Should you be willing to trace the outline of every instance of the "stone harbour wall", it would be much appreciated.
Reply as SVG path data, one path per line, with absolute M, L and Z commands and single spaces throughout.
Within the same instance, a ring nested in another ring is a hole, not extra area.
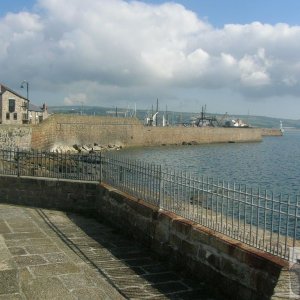
M 195 144 L 238 142 L 256 142 L 262 140 L 262 136 L 269 135 L 281 135 L 280 130 L 274 129 L 250 128 L 183 127 L 185 126 L 167 127 L 148 127 L 143 125 L 138 119 L 95 116 L 83 116 L 63 114 L 54 114 L 38 125 L 0 125 L 0 148 L 29 148 L 43 150 L 50 150 L 58 148 L 71 147 L 74 145 L 92 145 L 96 144 L 102 146 L 113 145 L 129 147 L 138 147 L 168 145 Z
M 263 128 L 261 129 L 262 133 L 262 136 L 282 136 L 283 134 L 279 129 L 271 128 Z
M 171 145 L 186 143 L 210 143 L 233 142 L 250 142 L 262 140 L 261 129 L 237 128 L 212 128 L 208 127 L 198 128 L 180 126 L 178 127 L 146 127 L 138 120 L 134 118 L 118 118 L 110 117 L 88 116 L 62 115 L 57 114 L 50 117 L 42 123 L 34 127 L 32 133 L 32 148 L 45 150 L 50 149 L 59 145 L 71 146 L 75 144 L 91 144 L 95 143 L 99 145 L 119 145 L 127 147 L 148 146 Z
M 143 243 L 176 269 L 185 270 L 197 278 L 206 280 L 216 288 L 220 293 L 224 295 L 224 299 L 241 300 L 289 299 L 290 272 L 286 261 L 245 245 L 209 229 L 171 213 L 161 210 L 141 199 L 137 199 L 104 184 L 63 180 L 39 178 L 27 178 L 0 176 L 0 201 L 4 203 L 26 205 L 38 207 L 58 209 L 85 214 L 108 222 L 113 226 Z
M 31 137 L 32 129 L 30 126 L 26 125 L 25 126 L 19 125 L 0 125 L 0 149 L 13 149 L 17 148 L 24 149 L 30 149 L 31 147 Z
M 97 117 L 99 116 L 81 116 L 57 114 L 50 117 L 42 123 L 33 128 L 32 137 L 32 147 L 35 149 L 49 150 L 58 146 L 66 146 L 90 144 L 106 145 L 110 144 L 117 145 L 127 144 L 127 141 L 131 139 L 131 133 L 135 127 L 142 128 L 143 126 L 137 119 L 131 118 Z

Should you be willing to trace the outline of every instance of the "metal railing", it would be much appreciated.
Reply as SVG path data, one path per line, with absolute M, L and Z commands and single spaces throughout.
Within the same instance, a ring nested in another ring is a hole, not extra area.
M 43 177 L 65 179 L 93 181 L 100 182 L 101 169 L 100 165 L 101 155 L 100 153 L 73 154 L 67 153 L 45 152 L 41 151 L 12 150 L 0 150 L 0 174 L 7 175 Z
M 264 251 L 288 260 L 294 260 L 295 248 L 300 246 L 298 242 L 300 238 L 300 212 L 299 195 L 293 198 L 288 195 L 276 194 L 265 190 L 249 188 L 245 185 L 227 182 L 206 177 L 195 178 L 189 173 L 162 168 L 161 166 L 139 161 L 134 161 L 124 158 L 120 155 L 111 154 L 102 157 L 102 181 L 107 183 L 121 190 L 146 201 L 163 209 L 169 211 L 249 245 Z
M 197 178 L 186 172 L 166 169 L 154 164 L 138 161 L 134 161 L 113 153 L 104 153 L 75 154 L 42 152 L 36 151 L 0 150 L 0 173 L 6 175 L 47 177 L 91 181 L 101 181 L 129 194 L 146 201 L 160 208 L 171 212 L 256 248 L 288 260 L 293 260 L 295 248 L 299 247 L 300 231 L 300 213 L 299 196 L 291 197 L 287 195 L 275 194 L 266 190 L 249 188 L 245 185 L 230 183 L 206 177 Z

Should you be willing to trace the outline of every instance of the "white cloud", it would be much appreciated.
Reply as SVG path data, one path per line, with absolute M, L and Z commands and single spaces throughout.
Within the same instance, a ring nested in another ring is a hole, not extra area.
M 265 56 L 265 49 L 258 49 L 257 54 L 252 56 L 246 55 L 239 61 L 239 66 L 241 77 L 241 81 L 243 85 L 250 86 L 257 86 L 255 87 L 267 85 L 271 83 L 271 80 L 267 71 L 268 67 L 271 67 L 272 64 L 269 61 Z
M 72 94 L 64 98 L 64 104 L 67 105 L 79 105 L 86 104 L 87 102 L 87 95 L 83 93 L 78 93 L 80 94 Z
M 279 94 L 300 97 L 298 80 L 300 73 L 300 27 L 284 24 L 270 25 L 257 22 L 243 25 L 229 24 L 220 29 L 216 29 L 179 4 L 148 5 L 141 2 L 118 0 L 39 0 L 35 13 L 8 14 L 0 20 L 0 67 L 3 82 L 13 83 L 25 78 L 39 88 L 64 94 L 65 103 L 73 103 L 77 98 L 76 94 L 83 96 L 84 102 L 102 104 L 127 98 L 148 99 L 156 93 L 172 96 L 172 89 L 181 88 L 188 94 L 188 89 L 226 89 L 247 97 L 271 97 Z M 53 93 L 52 101 L 57 102 Z

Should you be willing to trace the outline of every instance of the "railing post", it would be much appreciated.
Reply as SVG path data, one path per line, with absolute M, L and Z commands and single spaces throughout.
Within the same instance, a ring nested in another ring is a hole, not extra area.
M 102 174 L 103 168 L 103 159 L 102 154 L 100 151 L 99 162 L 99 167 L 100 175 L 99 173 L 100 177 L 100 183 L 102 182 L 103 178 L 103 172 Z
M 124 175 L 123 177 L 124 173 L 123 166 L 121 165 L 119 165 L 119 171 L 118 178 L 119 176 L 118 181 L 118 183 L 120 184 L 124 183 L 123 182 Z
M 80 175 L 81 161 L 81 155 L 79 154 L 75 154 L 76 156 L 75 155 L 76 161 L 75 159 L 76 165 L 76 179 L 78 180 L 80 179 Z
M 159 195 L 158 202 L 158 206 L 160 209 L 163 202 L 163 183 L 162 172 L 162 168 L 160 164 L 159 166 L 159 175 L 158 173 L 159 177 L 158 176 L 159 180 Z
M 17 152 L 16 156 L 17 162 L 17 176 L 20 177 L 20 161 L 19 148 L 17 148 Z

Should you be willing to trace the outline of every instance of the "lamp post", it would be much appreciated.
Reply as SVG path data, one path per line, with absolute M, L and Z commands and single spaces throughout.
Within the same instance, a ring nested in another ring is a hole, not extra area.
M 24 88 L 24 84 L 26 84 L 26 93 L 27 91 L 26 97 L 28 102 L 27 103 L 27 122 L 29 122 L 28 115 L 29 117 L 29 110 L 28 112 L 29 106 L 29 85 L 28 81 L 24 80 L 23 80 L 21 84 L 21 88 Z
M 21 84 L 21 88 L 24 88 L 24 84 L 26 84 L 27 97 L 26 97 L 29 102 L 29 85 L 28 81 L 24 80 L 23 80 Z

